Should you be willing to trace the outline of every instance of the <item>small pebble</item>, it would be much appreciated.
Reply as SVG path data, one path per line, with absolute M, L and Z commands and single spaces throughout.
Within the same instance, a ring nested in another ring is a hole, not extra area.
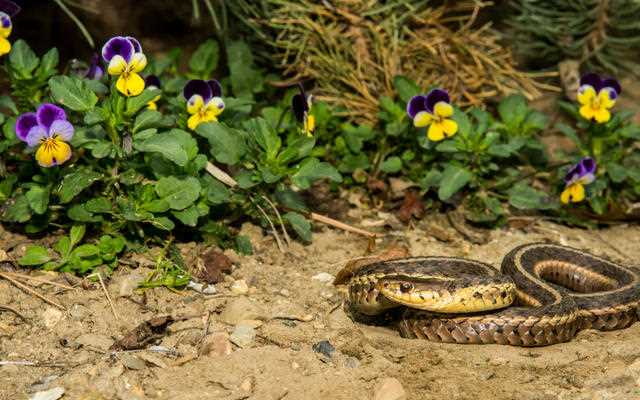
M 199 293 L 210 295 L 208 294 L 215 294 L 217 291 L 215 287 L 216 286 L 204 284 L 193 281 L 189 281 L 187 285 L 187 287 Z
M 395 378 L 384 378 L 376 388 L 374 394 L 373 400 L 407 400 L 407 395 L 401 383 Z
M 215 332 L 205 338 L 202 348 L 202 353 L 206 355 L 215 356 L 224 356 L 228 355 L 232 353 L 232 346 L 230 341 L 229 336 L 226 332 Z
M 62 319 L 63 315 L 62 311 L 52 307 L 48 307 L 42 314 L 42 319 L 44 324 L 48 329 L 52 328 Z
M 29 400 L 56 400 L 61 398 L 65 394 L 65 389 L 61 387 L 57 387 L 52 389 L 35 393 Z
M 248 285 L 245 280 L 241 279 L 242 280 L 237 280 L 232 284 L 230 289 L 233 294 L 242 295 L 249 293 L 249 289 Z
M 6 251 L 0 249 L 0 262 L 8 261 L 9 259 L 8 255 Z
M 345 361 L 345 367 L 350 368 L 357 368 L 360 366 L 360 362 L 357 358 L 353 357 L 347 357 Z
M 508 360 L 505 359 L 500 357 L 496 357 L 489 360 L 488 364 L 492 366 L 500 366 L 504 365 L 508 363 Z
M 321 272 L 313 276 L 312 279 L 323 283 L 328 283 L 333 282 L 334 278 L 331 274 L 325 272 Z
M 128 353 L 121 353 L 120 360 L 125 367 L 131 370 L 142 370 L 146 368 L 146 363 L 135 355 Z
M 278 293 L 284 297 L 289 297 L 291 294 L 289 290 L 285 289 L 281 289 Z
M 235 326 L 235 327 L 230 337 L 230 341 L 240 347 L 244 348 L 248 347 L 252 344 L 254 340 L 256 335 L 255 328 L 249 325 L 245 324 L 239 324 Z
M 312 348 L 315 352 L 320 354 L 326 358 L 326 360 L 323 359 L 322 361 L 327 361 L 331 359 L 335 351 L 335 347 L 328 341 L 327 340 L 323 340 L 312 345 Z
M 240 388 L 242 390 L 245 392 L 251 393 L 253 390 L 254 384 L 254 380 L 252 377 L 248 377 L 241 383 Z

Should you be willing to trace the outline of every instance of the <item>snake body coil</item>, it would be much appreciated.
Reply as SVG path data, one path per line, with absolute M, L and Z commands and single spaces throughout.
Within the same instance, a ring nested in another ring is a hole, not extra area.
M 453 343 L 487 344 L 491 343 L 521 346 L 541 346 L 570 341 L 580 329 L 612 330 L 625 328 L 638 320 L 640 309 L 640 275 L 638 271 L 573 248 L 551 244 L 535 243 L 520 246 L 512 250 L 503 260 L 500 275 L 489 265 L 471 260 L 448 257 L 421 257 L 390 260 L 345 269 L 338 274 L 335 284 L 347 284 L 349 291 L 349 303 L 354 310 L 362 314 L 375 315 L 397 307 L 405 306 L 399 323 L 401 336 L 412 338 L 425 338 L 433 341 Z

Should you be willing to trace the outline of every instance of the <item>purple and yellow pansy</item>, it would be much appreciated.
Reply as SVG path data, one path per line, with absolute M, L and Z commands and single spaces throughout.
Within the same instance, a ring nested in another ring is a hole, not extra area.
M 437 88 L 432 90 L 426 95 L 418 95 L 411 98 L 407 105 L 407 113 L 413 121 L 415 127 L 419 128 L 428 126 L 427 135 L 430 141 L 440 141 L 446 138 L 452 137 L 458 130 L 458 126 L 456 122 L 450 118 L 453 114 L 453 108 L 450 103 L 450 98 L 448 92 L 442 89 Z
M 152 89 L 150 88 L 160 89 L 161 87 L 161 83 L 159 79 L 156 75 L 150 75 L 145 78 L 145 87 Z M 147 103 L 147 108 L 151 110 L 157 110 L 157 106 L 156 102 L 160 99 L 160 95 L 156 96 L 152 100 Z
M 147 59 L 143 52 L 140 43 L 134 37 L 124 37 L 118 36 L 110 39 L 102 48 L 102 57 L 108 65 L 107 71 L 111 75 L 118 76 L 116 87 L 118 91 L 126 96 L 137 96 L 144 90 L 145 84 L 144 79 L 138 74 L 147 66 Z
M 312 105 L 312 96 L 305 93 L 303 86 L 299 83 L 298 87 L 300 92 L 292 97 L 292 110 L 297 121 L 303 125 L 303 133 L 310 137 L 313 135 L 316 126 L 315 116 L 310 113 Z
M 222 88 L 220 84 L 217 80 L 191 80 L 185 86 L 183 90 L 183 95 L 187 102 L 187 112 L 191 115 L 187 122 L 189 129 L 195 130 L 198 125 L 204 122 L 208 122 L 217 121 L 217 117 L 223 112 L 225 105 L 222 99 Z
M 591 183 L 595 180 L 596 164 L 595 160 L 587 157 L 582 159 L 569 170 L 564 178 L 565 184 L 565 188 L 560 196 L 561 202 L 565 204 L 581 202 L 585 199 L 585 190 L 584 186 Z
M 45 103 L 39 106 L 36 112 L 25 113 L 19 116 L 16 122 L 16 136 L 32 148 L 38 147 L 35 156 L 38 163 L 43 167 L 50 167 L 63 164 L 71 157 L 72 153 L 71 148 L 68 143 L 72 138 L 74 134 L 74 128 L 71 123 L 67 120 L 65 111 L 61 108 L 53 104 Z
M 590 121 L 594 121 L 598 123 L 605 123 L 609 121 L 611 117 L 610 109 L 615 105 L 616 100 L 621 92 L 621 87 L 617 80 L 610 78 L 603 78 L 596 74 L 592 73 L 588 73 L 581 77 L 577 98 L 580 105 L 579 112 L 582 117 Z
M 11 44 L 8 39 L 11 33 L 12 29 L 12 24 L 11 17 L 6 13 L 0 10 L 0 56 L 7 54 L 11 51 Z

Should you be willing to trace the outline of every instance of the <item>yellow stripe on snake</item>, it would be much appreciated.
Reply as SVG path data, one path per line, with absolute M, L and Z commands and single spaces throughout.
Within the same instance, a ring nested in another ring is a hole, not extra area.
M 423 338 L 438 342 L 480 344 L 494 343 L 521 346 L 541 346 L 570 341 L 581 329 L 612 330 L 626 328 L 638 320 L 640 311 L 640 271 L 573 248 L 552 244 L 534 243 L 520 246 L 508 253 L 502 261 L 501 274 L 489 265 L 477 261 L 451 257 L 416 257 L 386 260 L 364 265 L 351 264 L 339 272 L 334 283 L 348 287 L 348 304 L 354 313 L 369 316 L 381 315 L 392 309 L 402 308 L 399 320 L 399 329 L 402 337 Z

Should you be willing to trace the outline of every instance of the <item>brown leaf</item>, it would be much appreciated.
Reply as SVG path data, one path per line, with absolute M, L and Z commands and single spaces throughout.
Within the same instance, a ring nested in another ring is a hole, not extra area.
M 397 214 L 400 220 L 406 223 L 410 221 L 412 217 L 419 219 L 423 217 L 425 212 L 425 208 L 421 198 L 417 192 L 413 190 L 409 190 L 405 192 L 405 196 L 402 204 Z
M 382 192 L 386 191 L 386 186 L 385 182 L 379 179 L 373 177 L 369 177 L 367 183 L 367 188 L 373 193 L 378 192 Z
M 195 276 L 199 279 L 209 284 L 213 284 L 218 283 L 224 280 L 224 274 L 229 274 L 232 270 L 232 261 L 223 253 L 214 248 L 213 248 L 203 254 L 202 258 L 203 262 L 202 268 L 195 272 Z
M 123 338 L 117 341 L 111 346 L 111 350 L 130 350 L 141 349 L 154 342 L 164 336 L 167 328 L 175 320 L 170 316 L 163 316 L 159 317 L 155 317 L 142 323 L 132 330 L 127 333 Z

